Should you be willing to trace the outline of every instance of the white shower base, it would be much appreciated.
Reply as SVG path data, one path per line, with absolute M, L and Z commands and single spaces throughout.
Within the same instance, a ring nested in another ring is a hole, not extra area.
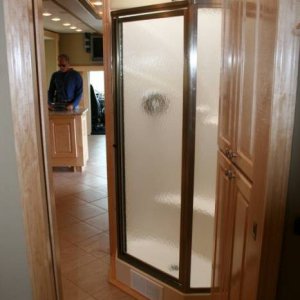
M 157 240 L 136 238 L 130 235 L 127 240 L 127 253 L 160 270 L 178 279 L 179 274 L 179 270 L 175 269 L 179 266 L 179 249 L 169 244 L 164 244 L 162 240 Z M 211 287 L 212 262 L 203 256 L 193 252 L 192 255 L 192 272 L 193 276 L 191 279 L 191 287 L 203 288 L 207 288 Z

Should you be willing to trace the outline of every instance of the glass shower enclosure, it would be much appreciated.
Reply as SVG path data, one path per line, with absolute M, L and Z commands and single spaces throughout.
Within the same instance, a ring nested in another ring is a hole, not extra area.
M 114 35 L 113 40 L 116 156 L 117 170 L 118 252 L 119 258 L 151 275 L 184 292 L 209 292 L 212 284 L 212 267 L 214 251 L 215 201 L 217 150 L 218 109 L 219 97 L 219 81 L 221 65 L 221 8 L 219 4 L 204 4 L 181 1 L 160 5 L 142 7 L 118 11 L 112 13 Z

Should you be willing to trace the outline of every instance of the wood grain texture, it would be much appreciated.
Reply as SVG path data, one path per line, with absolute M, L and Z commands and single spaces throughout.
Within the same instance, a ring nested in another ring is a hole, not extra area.
M 86 110 L 82 113 L 78 113 L 74 114 L 70 113 L 58 113 L 52 112 L 49 116 L 49 124 L 50 130 L 49 135 L 51 147 L 51 166 L 70 166 L 84 168 L 88 159 L 88 144 L 87 140 L 86 117 Z
M 60 264 L 60 254 L 59 241 L 57 229 L 56 208 L 55 203 L 54 186 L 53 181 L 52 168 L 49 162 L 51 157 L 49 143 L 48 112 L 47 93 L 46 70 L 44 40 L 43 15 L 42 17 L 43 9 L 43 5 L 42 0 L 36 0 L 34 3 L 34 15 L 36 56 L 37 78 L 39 97 L 39 107 L 41 131 L 43 155 L 43 165 L 46 184 L 47 206 L 51 245 L 55 284 L 56 292 L 56 300 L 62 299 L 62 286 Z M 49 32 L 48 34 L 54 38 L 56 47 L 55 53 L 58 54 L 58 47 L 59 38 L 58 34 Z
M 239 172 L 237 168 L 233 168 L 235 176 L 233 180 L 232 188 L 231 199 L 234 204 L 234 216 L 233 218 L 235 222 L 234 227 L 232 258 L 231 271 L 229 300 L 250 299 L 256 299 L 250 297 L 245 291 L 245 282 L 247 278 L 247 270 L 252 261 L 248 254 L 248 242 L 253 240 L 251 219 L 249 214 L 251 202 L 252 201 L 251 194 L 252 186 L 250 182 Z
M 269 0 L 266 4 L 265 8 L 269 13 L 273 11 L 278 12 L 277 33 L 275 47 L 276 51 L 275 54 L 273 78 L 274 82 L 273 89 L 268 91 L 272 98 L 270 125 L 269 156 L 266 183 L 266 207 L 264 223 L 264 236 L 262 244 L 262 251 L 259 288 L 257 299 L 275 299 L 278 272 L 281 249 L 281 242 L 282 238 L 285 213 L 286 198 L 291 150 L 291 146 L 293 129 L 296 97 L 299 50 L 299 46 L 300 42 L 299 37 L 294 35 L 292 30 L 299 21 L 299 1 L 287 0 L 279 0 L 277 4 Z M 270 29 L 266 34 L 271 34 Z
M 299 48 L 299 39 L 293 35 L 293 28 L 297 22 L 296 1 L 251 0 L 233 0 L 227 1 L 224 20 L 224 63 L 222 81 L 222 95 L 220 107 L 219 145 L 224 153 L 229 144 L 239 156 L 231 160 L 253 183 L 251 197 L 246 214 L 240 203 L 235 222 L 241 223 L 247 219 L 247 229 L 245 230 L 243 256 L 239 258 L 245 271 L 240 271 L 243 280 L 236 286 L 234 272 L 240 268 L 234 268 L 239 264 L 233 264 L 231 285 L 236 288 L 231 291 L 230 298 L 235 299 L 274 299 L 275 295 L 280 252 L 280 245 L 283 226 L 285 202 L 291 145 L 291 140 L 295 106 L 296 84 Z M 251 235 L 253 224 L 257 224 L 257 235 L 255 241 Z M 238 236 L 234 239 L 235 244 L 241 239 L 242 234 L 235 231 Z M 230 121 L 234 134 L 230 135 Z M 236 261 L 239 257 L 233 254 Z M 231 120 L 232 112 L 235 117 Z M 236 102 L 229 99 L 236 98 Z M 225 17 L 231 14 L 231 18 Z
M 47 190 L 43 160 L 43 153 L 41 134 L 39 105 L 42 99 L 38 83 L 39 73 L 36 57 L 36 33 L 33 20 L 37 18 L 35 9 L 40 2 L 30 0 L 21 2 L 13 0 L 14 1 L 4 1 L 6 31 L 7 55 L 9 74 L 11 99 L 13 110 L 14 130 L 20 187 L 22 192 L 22 200 L 26 237 L 28 245 L 28 255 L 30 263 L 34 299 L 41 299 L 50 300 L 57 299 L 55 289 L 54 270 L 48 217 Z M 20 91 L 23 92 L 20 98 Z
M 117 246 L 116 203 L 115 176 L 116 172 L 115 163 L 115 151 L 114 144 L 115 146 L 114 125 L 114 112 L 112 76 L 112 54 L 111 21 L 110 10 L 111 12 L 110 0 L 106 0 L 103 4 L 103 23 L 104 63 L 105 85 L 105 97 L 106 119 L 106 133 L 107 165 L 108 187 L 108 195 L 109 221 L 110 243 L 110 253 L 111 257 L 110 270 L 110 275 L 112 279 L 116 277 L 115 264 Z
M 231 201 L 232 183 L 233 183 L 226 175 L 226 171 L 231 169 L 231 162 L 219 151 L 218 160 L 217 183 L 216 211 L 215 220 L 216 218 L 215 231 L 215 249 L 213 267 L 213 300 L 222 300 L 228 298 L 229 291 L 230 271 L 231 261 L 232 243 L 234 212 L 233 201 Z

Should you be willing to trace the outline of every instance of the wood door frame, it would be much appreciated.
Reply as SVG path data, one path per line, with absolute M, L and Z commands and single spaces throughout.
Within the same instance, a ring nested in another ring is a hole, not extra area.
M 275 299 L 276 295 L 282 243 L 287 195 L 292 144 L 297 87 L 298 64 L 300 44 L 300 38 L 294 34 L 293 30 L 300 20 L 298 16 L 300 8 L 298 3 L 298 11 L 296 1 L 290 0 L 279 0 L 273 9 L 277 9 L 277 33 L 275 50 L 273 80 L 269 141 L 269 151 L 266 181 L 266 189 L 264 205 L 264 235 L 262 241 L 260 276 L 257 299 L 261 300 L 268 299 Z
M 295 20 L 295 11 L 291 4 L 294 1 L 278 0 L 278 7 L 274 8 L 279 11 L 275 66 L 273 77 L 274 84 L 271 102 L 272 115 L 270 127 L 268 170 L 266 181 L 267 188 L 265 198 L 264 224 L 265 224 L 262 250 L 259 289 L 258 299 L 274 299 L 275 295 L 280 254 L 288 178 L 295 107 L 296 91 L 297 66 L 299 46 L 299 39 L 291 36 L 291 22 Z M 37 77 L 37 83 L 33 78 L 31 82 L 35 88 L 36 104 L 27 111 L 37 124 L 38 146 L 40 158 L 39 165 L 42 171 L 40 180 L 42 184 L 39 188 L 39 193 L 48 204 L 38 206 L 33 215 L 32 206 L 24 204 L 25 223 L 29 257 L 35 258 L 39 257 L 50 262 L 41 269 L 40 260 L 31 258 L 32 283 L 35 299 L 49 299 L 49 297 L 60 299 L 59 292 L 55 294 L 54 280 L 58 291 L 61 291 L 59 269 L 59 249 L 57 245 L 57 234 L 55 217 L 53 185 L 49 166 L 48 127 L 48 122 L 46 98 L 45 72 L 43 37 L 42 0 L 27 1 L 32 4 L 34 22 L 30 23 L 34 38 L 31 42 L 34 47 L 31 52 L 33 63 L 32 68 Z M 116 216 L 115 185 L 114 176 L 115 172 L 114 149 L 114 127 L 112 90 L 111 49 L 111 39 L 110 0 L 105 0 L 104 5 L 104 13 L 103 20 L 104 28 L 105 78 L 107 122 L 107 152 L 108 174 L 109 212 L 111 265 L 110 270 L 111 282 L 116 280 L 115 262 L 116 258 Z M 33 239 L 32 233 L 28 228 L 35 228 L 40 220 L 45 228 L 50 228 L 50 235 L 42 230 L 38 236 L 43 242 Z M 26 180 L 30 180 L 31 174 L 24 172 L 24 182 L 20 183 L 21 189 L 26 190 Z M 26 133 L 20 131 L 15 137 L 16 145 L 20 144 Z M 48 244 L 52 243 L 52 253 L 51 258 L 45 250 L 45 242 Z M 5 1 L 5 5 L 10 8 L 17 5 L 17 1 Z M 12 113 L 16 116 L 18 112 L 18 105 L 14 105 Z M 43 269 L 50 275 L 45 283 Z M 32 201 L 37 204 L 41 199 L 37 197 L 33 197 Z M 16 23 L 16 18 L 10 20 L 6 19 L 7 23 Z M 9 68 L 13 69 L 13 62 L 8 59 Z M 20 173 L 25 168 L 24 164 L 19 164 Z M 11 87 L 17 88 L 12 76 Z M 10 26 L 6 26 L 7 34 L 11 33 Z M 281 80 L 285 77 L 289 80 Z M 23 195 L 28 197 L 32 195 Z
M 31 279 L 33 299 L 37 300 L 42 299 L 60 299 L 60 293 L 59 250 L 57 244 L 56 223 L 52 179 L 48 162 L 50 157 L 48 149 L 48 124 L 46 95 L 45 82 L 45 73 L 42 6 L 42 0 L 29 0 L 21 3 L 16 0 L 10 0 L 3 3 L 5 13 L 4 17 L 6 36 L 5 42 L 7 47 L 7 61 L 9 77 L 9 90 L 12 98 L 6 100 L 11 102 L 14 127 L 14 140 L 16 147 L 16 156 L 19 180 L 19 187 L 22 193 L 21 200 L 23 212 L 24 232 L 27 244 L 27 254 Z M 21 96 L 19 88 L 23 88 Z

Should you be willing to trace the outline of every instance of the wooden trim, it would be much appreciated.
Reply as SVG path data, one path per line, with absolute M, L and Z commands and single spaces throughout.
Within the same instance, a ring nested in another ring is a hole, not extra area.
M 90 3 L 89 1 L 83 0 L 78 0 L 88 11 L 88 12 L 92 14 L 95 18 L 100 20 L 101 18 L 99 14 L 95 11 L 93 7 Z
M 37 26 L 42 20 L 38 14 L 41 4 L 41 0 L 30 0 L 21 2 L 16 0 L 4 1 L 5 21 L 7 49 L 7 59 L 9 70 L 10 89 L 14 127 L 17 163 L 24 216 L 25 233 L 28 247 L 28 255 L 31 272 L 31 277 L 33 292 L 33 299 L 41 299 L 50 300 L 57 299 L 54 276 L 52 246 L 51 248 L 47 200 L 47 180 L 43 163 L 44 159 L 44 153 L 42 141 L 40 106 L 43 101 L 40 86 L 41 71 L 37 55 L 41 55 L 39 46 L 43 39 L 39 40 Z M 23 91 L 20 98 L 19 91 Z
M 111 14 L 113 18 L 115 17 L 119 17 L 132 15 L 136 15 L 142 13 L 146 13 L 151 12 L 149 13 L 168 11 L 178 9 L 182 9 L 187 7 L 187 2 L 189 1 L 181 1 L 179 2 L 175 2 L 159 4 L 144 6 L 131 8 L 114 11 L 113 10 Z
M 116 278 L 116 267 L 115 262 L 116 258 L 117 246 L 116 204 L 115 175 L 116 170 L 115 167 L 115 151 L 114 144 L 115 146 L 114 125 L 114 108 L 112 92 L 112 46 L 111 31 L 110 0 L 106 0 L 103 4 L 103 24 L 104 62 L 105 84 L 105 96 L 106 118 L 106 140 L 107 162 L 108 191 L 109 222 L 110 242 L 110 254 L 111 258 L 110 263 L 110 278 Z
M 72 65 L 76 71 L 80 72 L 84 72 L 99 71 L 104 71 L 105 67 L 102 65 Z
M 35 41 L 37 80 L 39 97 L 39 109 L 42 147 L 43 154 L 43 161 L 40 163 L 44 170 L 44 174 L 46 185 L 46 193 L 48 213 L 48 218 L 50 234 L 50 238 L 54 273 L 54 277 L 56 289 L 56 299 L 62 299 L 62 285 L 60 263 L 60 255 L 59 240 L 57 228 L 56 210 L 52 169 L 50 162 L 51 162 L 51 154 L 49 142 L 49 133 L 48 108 L 47 101 L 43 101 L 47 98 L 47 86 L 45 72 L 46 74 L 45 65 L 45 59 L 43 19 L 42 13 L 43 11 L 42 0 L 36 0 L 34 8 Z M 56 43 L 58 48 L 59 35 L 57 33 L 55 36 Z
M 285 210 L 291 150 L 295 108 L 297 84 L 298 63 L 299 53 L 299 37 L 294 35 L 292 29 L 299 20 L 299 11 L 297 11 L 297 1 L 278 0 L 278 7 L 266 7 L 268 15 L 270 17 L 270 11 L 278 10 L 278 15 L 275 64 L 274 67 L 271 115 L 268 169 L 266 180 L 266 195 L 264 229 L 264 235 L 262 243 L 262 247 L 260 277 L 258 293 L 258 299 L 275 299 L 281 250 L 281 244 L 284 226 Z
M 47 30 L 42 31 L 44 32 L 44 37 L 49 39 L 58 40 L 59 38 L 59 34 L 55 32 Z
M 165 11 L 161 12 L 151 13 L 150 12 L 146 14 L 130 16 L 121 18 L 119 19 L 121 23 L 128 22 L 137 21 L 162 18 L 174 17 L 178 16 L 182 16 L 182 10 L 176 10 L 174 11 Z

